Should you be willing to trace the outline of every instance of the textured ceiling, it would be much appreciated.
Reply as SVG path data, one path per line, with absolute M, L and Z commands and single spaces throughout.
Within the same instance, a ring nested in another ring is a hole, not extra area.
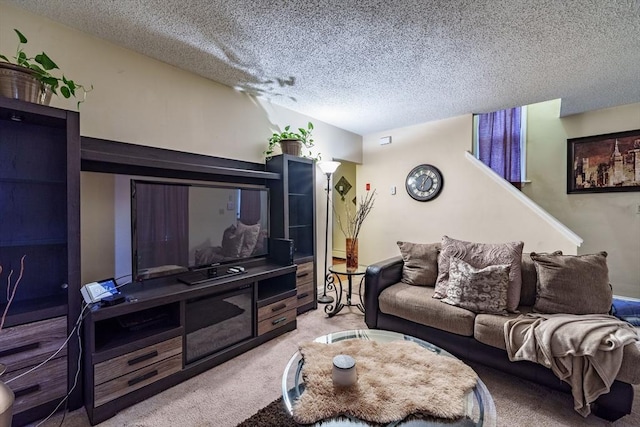
M 562 115 L 640 102 L 640 1 L 636 0 L 384 0 L 295 0 L 182 0 L 8 0 L 12 4 L 157 59 L 236 88 L 267 98 L 273 102 L 360 134 L 389 129 L 469 113 L 488 112 L 562 97 Z

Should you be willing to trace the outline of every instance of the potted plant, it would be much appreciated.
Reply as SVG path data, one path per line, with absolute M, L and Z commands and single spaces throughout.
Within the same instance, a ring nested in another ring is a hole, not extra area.
M 303 153 L 302 147 L 309 149 L 313 147 L 314 145 L 311 135 L 314 128 L 312 123 L 308 122 L 307 128 L 298 128 L 298 132 L 290 131 L 290 125 L 285 126 L 284 131 L 279 133 L 275 133 L 268 139 L 268 148 L 263 152 L 268 161 L 274 154 L 275 145 L 279 145 L 283 154 L 288 154 L 320 160 L 320 154 L 314 156 L 310 149 L 307 153 Z
M 23 45 L 27 44 L 27 39 L 19 30 L 14 29 L 19 40 L 13 63 L 7 56 L 0 54 L 0 95 L 11 98 L 48 105 L 50 101 L 52 93 L 58 95 L 58 91 L 66 98 L 82 96 L 77 105 L 85 101 L 87 91 L 93 90 L 93 86 L 87 90 L 84 86 L 69 79 L 63 74 L 60 78 L 53 75 L 49 71 L 60 70 L 56 63 L 44 52 L 29 58 L 23 49 Z

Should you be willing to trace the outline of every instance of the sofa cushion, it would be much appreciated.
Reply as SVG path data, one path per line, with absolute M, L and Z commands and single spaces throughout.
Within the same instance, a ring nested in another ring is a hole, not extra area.
M 534 305 L 534 311 L 545 313 L 592 314 L 607 314 L 611 308 L 612 300 L 612 290 L 609 284 L 606 259 L 607 253 L 601 252 L 596 254 L 582 255 L 555 255 L 531 253 L 531 257 L 535 263 L 538 276 L 538 284 L 536 301 Z
M 535 303 L 537 288 L 537 281 L 538 279 L 534 261 L 531 258 L 530 253 L 523 253 L 522 258 L 521 267 L 522 281 L 520 299 L 520 306 L 533 306 Z M 553 251 L 551 255 L 562 255 L 562 251 Z
M 506 351 L 506 346 L 504 336 L 504 324 L 509 320 L 518 317 L 519 315 L 528 313 L 532 311 L 532 307 L 520 306 L 518 308 L 521 313 L 508 313 L 507 315 L 479 314 L 476 317 L 474 325 L 474 337 L 477 341 Z
M 509 284 L 509 264 L 493 265 L 478 269 L 466 262 L 456 257 L 451 257 L 450 262 L 447 296 L 441 302 L 460 307 L 478 313 L 507 314 L 507 291 Z
M 435 288 L 420 286 L 414 286 L 399 282 L 384 289 L 379 296 L 379 308 L 381 312 L 452 333 L 465 336 L 473 336 L 475 313 L 465 309 L 445 304 L 438 300 L 432 298 Z
M 402 282 L 412 285 L 425 286 L 435 286 L 436 279 L 438 274 L 438 255 L 440 248 L 440 243 L 422 244 L 398 241 L 397 244 L 400 250 L 403 261 Z
M 631 384 L 640 384 L 640 341 L 629 344 L 624 348 L 623 355 L 623 360 L 616 379 Z
M 442 246 L 438 261 L 438 276 L 435 288 L 434 298 L 442 298 L 446 297 L 447 284 L 449 277 L 449 265 L 451 256 L 455 256 L 478 268 L 483 268 L 491 265 L 506 264 L 510 265 L 508 294 L 507 299 L 507 309 L 514 312 L 519 304 L 522 278 L 521 273 L 521 266 L 523 241 L 498 244 L 477 243 L 462 241 L 442 236 Z

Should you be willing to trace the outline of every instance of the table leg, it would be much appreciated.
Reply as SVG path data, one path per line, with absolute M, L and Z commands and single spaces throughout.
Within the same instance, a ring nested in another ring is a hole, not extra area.
M 360 299 L 360 302 L 357 306 L 363 314 L 364 313 L 365 313 L 364 303 L 362 290 L 365 276 L 362 276 L 362 277 L 359 284 L 358 294 Z
M 344 304 L 342 304 L 343 285 L 341 280 L 340 275 L 335 275 L 338 279 L 339 290 L 337 285 L 335 287 L 335 282 L 333 277 L 331 277 L 332 286 L 336 293 L 335 305 L 333 304 L 327 304 L 324 309 L 325 313 L 330 317 L 334 316 L 344 308 Z

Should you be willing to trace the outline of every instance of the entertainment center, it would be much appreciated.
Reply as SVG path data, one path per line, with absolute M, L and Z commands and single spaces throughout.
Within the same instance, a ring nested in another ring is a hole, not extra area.
M 4 161 L 0 170 L 0 185 L 10 190 L 19 185 L 21 198 L 3 200 L 3 218 L 16 218 L 15 230 L 4 230 L 0 239 L 0 265 L 15 270 L 18 256 L 31 246 L 43 254 L 30 257 L 29 275 L 25 275 L 0 337 L 0 362 L 9 364 L 9 374 L 41 362 L 60 347 L 83 313 L 81 382 L 74 387 L 80 349 L 73 336 L 57 357 L 34 371 L 25 392 L 32 396 L 28 406 L 16 406 L 14 425 L 22 425 L 44 417 L 69 393 L 68 409 L 73 410 L 85 405 L 91 424 L 102 422 L 125 408 L 238 355 L 296 327 L 296 315 L 317 307 L 315 241 L 315 162 L 287 155 L 275 156 L 267 165 L 79 136 L 79 114 L 0 97 L 0 126 L 3 158 L 22 159 L 8 169 Z M 126 298 L 109 305 L 92 304 L 83 310 L 80 288 L 79 219 L 80 171 L 132 176 L 132 282 L 120 288 Z M 50 198 L 40 202 L 41 188 L 62 189 L 53 193 L 66 214 L 45 219 L 33 214 L 34 209 L 47 210 Z M 32 139 L 38 145 L 36 159 L 61 159 L 54 178 L 36 176 L 53 168 L 33 161 Z M 45 234 L 50 228 L 55 237 L 32 240 L 20 235 Z M 57 274 L 46 283 L 36 275 L 49 276 L 53 267 Z M 7 305 L 7 299 L 0 301 L 0 309 Z M 48 385 L 53 377 L 59 387 Z
M 177 281 L 174 277 L 153 279 L 127 285 L 127 302 L 113 307 L 94 307 L 85 321 L 85 403 L 91 424 L 98 424 L 125 408 L 236 356 L 296 327 L 296 265 L 278 265 L 264 259 L 245 263 L 245 273 L 219 277 L 211 282 L 192 286 Z

